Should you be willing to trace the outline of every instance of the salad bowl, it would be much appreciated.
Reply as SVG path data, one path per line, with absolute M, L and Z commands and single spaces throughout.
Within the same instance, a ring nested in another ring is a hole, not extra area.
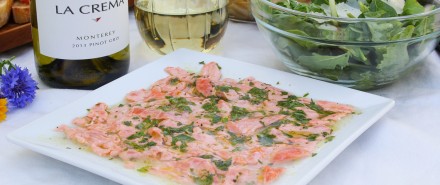
M 439 8 L 440 2 L 436 0 L 421 1 L 420 3 L 415 0 L 337 0 L 313 0 L 309 1 L 283 0 L 252 0 L 252 11 L 260 30 L 271 44 L 273 49 L 281 61 L 293 72 L 305 76 L 361 90 L 368 90 L 378 88 L 391 83 L 409 73 L 430 54 L 438 43 L 440 31 Z

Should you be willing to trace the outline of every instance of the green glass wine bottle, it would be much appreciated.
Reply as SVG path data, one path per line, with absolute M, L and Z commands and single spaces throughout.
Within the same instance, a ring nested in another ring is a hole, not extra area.
M 31 16 L 32 32 L 35 60 L 36 65 L 40 79 L 49 86 L 57 88 L 92 89 L 97 88 L 122 76 L 128 72 L 130 60 L 129 43 L 128 0 L 31 0 Z

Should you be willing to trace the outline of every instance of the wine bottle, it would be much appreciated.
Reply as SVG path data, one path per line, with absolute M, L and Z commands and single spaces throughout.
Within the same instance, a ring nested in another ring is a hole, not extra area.
M 42 81 L 49 86 L 57 88 L 90 89 L 95 89 L 127 73 L 130 61 L 129 43 L 128 0 L 31 0 L 31 16 L 32 32 L 35 60 L 39 76 Z

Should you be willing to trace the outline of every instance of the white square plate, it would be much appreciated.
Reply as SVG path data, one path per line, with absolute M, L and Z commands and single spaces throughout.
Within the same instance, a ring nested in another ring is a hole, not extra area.
M 323 144 L 317 151 L 318 155 L 297 162 L 287 167 L 286 173 L 273 184 L 306 184 L 315 176 L 351 143 L 388 111 L 394 106 L 394 100 L 343 87 L 260 66 L 212 55 L 182 49 L 163 57 L 155 62 L 144 66 L 90 93 L 76 101 L 36 120 L 8 135 L 10 141 L 32 150 L 97 174 L 123 184 L 164 184 L 161 180 L 151 175 L 141 174 L 135 170 L 125 168 L 120 160 L 110 160 L 96 155 L 72 143 L 65 138 L 63 133 L 56 132 L 55 128 L 61 124 L 70 124 L 74 118 L 86 115 L 86 110 L 98 102 L 104 102 L 110 105 L 114 105 L 120 103 L 128 92 L 148 87 L 156 81 L 167 76 L 163 68 L 170 66 L 177 66 L 195 72 L 200 70 L 202 66 L 198 62 L 205 61 L 216 61 L 222 68 L 223 77 L 241 79 L 252 76 L 259 80 L 277 87 L 294 94 L 299 95 L 310 93 L 309 97 L 318 100 L 325 100 L 354 105 L 362 113 L 352 117 L 335 132 L 335 139 L 331 142 Z

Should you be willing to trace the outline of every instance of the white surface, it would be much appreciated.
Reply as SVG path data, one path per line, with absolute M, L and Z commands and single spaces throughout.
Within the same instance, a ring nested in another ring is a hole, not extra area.
M 436 185 L 440 184 L 440 84 L 440 59 L 437 54 L 433 52 L 425 63 L 408 76 L 390 86 L 371 92 L 397 101 L 393 109 L 357 139 L 308 184 L 313 185 L 420 185 Z M 6 140 L 6 135 L 40 117 L 80 98 L 91 91 L 51 89 L 40 83 L 37 98 L 32 104 L 24 109 L 9 112 L 7 121 L 0 123 L 0 184 L 13 185 L 41 184 L 84 185 L 90 184 L 97 185 L 112 185 L 117 183 L 75 167 L 34 152 L 11 143 Z M 267 43 L 260 34 L 255 25 L 230 22 L 225 36 L 220 47 L 216 52 L 222 56 L 260 65 L 287 71 L 280 61 L 278 61 Z M 131 13 L 130 32 L 132 61 L 130 71 L 136 69 L 160 57 L 149 50 L 141 40 Z M 27 45 L 8 52 L 0 54 L 0 58 L 12 56 L 17 56 L 15 63 L 30 69 L 36 79 L 36 72 L 31 45 Z
M 179 67 L 192 71 L 200 71 L 201 66 L 198 61 L 216 61 L 222 68 L 222 74 L 224 78 L 241 79 L 252 76 L 259 80 L 277 87 L 296 95 L 310 93 L 310 98 L 317 100 L 324 100 L 347 104 L 354 106 L 362 114 L 353 116 L 348 120 L 334 133 L 335 139 L 331 142 L 327 143 L 317 151 L 318 155 L 289 166 L 284 174 L 275 184 L 306 184 L 332 160 L 354 140 L 394 106 L 393 100 L 331 84 L 260 66 L 221 57 L 185 50 L 179 50 L 139 69 L 88 94 L 76 101 L 34 121 L 8 135 L 8 139 L 20 145 L 38 152 L 124 184 L 161 184 L 158 180 L 149 176 L 140 175 L 136 170 L 125 169 L 122 164 L 96 155 L 66 141 L 64 134 L 53 131 L 56 127 L 63 123 L 76 127 L 71 122 L 74 118 L 85 115 L 88 108 L 99 102 L 104 102 L 111 106 L 120 103 L 128 92 L 148 87 L 155 82 L 169 75 L 164 70 L 167 66 Z M 244 72 L 240 69 L 249 69 Z M 277 81 L 282 83 L 276 85 Z M 327 91 L 322 91 L 323 87 Z M 129 83 L 135 81 L 137 83 Z

